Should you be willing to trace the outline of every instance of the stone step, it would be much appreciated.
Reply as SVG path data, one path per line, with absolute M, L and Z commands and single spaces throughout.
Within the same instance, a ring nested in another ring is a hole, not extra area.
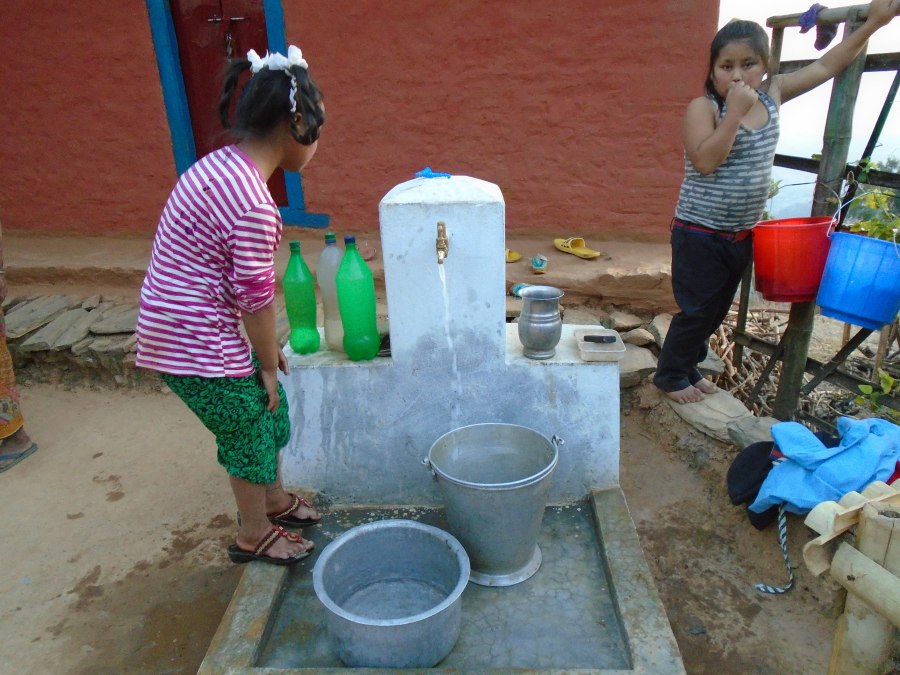
M 136 372 L 133 365 L 136 349 L 134 330 L 138 308 L 136 302 L 117 299 L 107 300 L 97 295 L 81 298 L 63 294 L 31 297 L 10 297 L 4 304 L 9 345 L 18 374 L 41 381 L 76 380 L 81 377 L 111 385 L 162 386 L 157 376 L 149 372 Z M 624 388 L 635 387 L 655 370 L 658 350 L 671 317 L 666 314 L 643 318 L 622 312 L 607 313 L 601 310 L 576 306 L 562 309 L 564 324 L 601 325 L 618 328 L 626 344 L 626 352 L 620 364 L 620 386 Z M 279 293 L 276 300 L 276 334 L 281 345 L 285 344 L 290 334 L 282 297 Z M 509 298 L 507 305 L 507 321 L 516 321 L 521 305 L 519 298 Z M 721 373 L 721 362 L 714 355 L 700 367 L 705 374 Z M 387 331 L 387 307 L 381 302 L 378 307 L 379 325 Z

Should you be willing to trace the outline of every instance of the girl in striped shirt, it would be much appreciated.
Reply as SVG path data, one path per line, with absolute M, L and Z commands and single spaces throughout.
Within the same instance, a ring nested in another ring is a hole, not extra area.
M 752 259 L 752 228 L 761 216 L 769 193 L 771 171 L 779 132 L 779 105 L 822 84 L 844 70 L 862 50 L 870 36 L 900 12 L 900 0 L 872 0 L 865 23 L 812 64 L 791 72 L 768 77 L 769 40 L 761 25 L 747 21 L 733 21 L 723 27 L 712 41 L 705 95 L 690 101 L 683 122 L 685 174 L 671 230 L 673 293 L 681 311 L 674 316 L 662 349 L 653 383 L 677 403 L 694 403 L 719 390 L 699 373 L 697 365 L 707 357 L 709 338 L 726 317 L 745 269 Z
M 277 168 L 299 172 L 313 157 L 325 118 L 321 92 L 311 79 L 299 48 L 291 45 L 286 56 L 278 53 L 259 57 L 254 50 L 229 64 L 219 110 L 224 127 L 233 129 L 237 142 L 201 158 L 180 177 L 164 208 L 154 240 L 149 267 L 142 287 L 137 328 L 137 365 L 160 372 L 163 379 L 216 437 L 219 463 L 226 469 L 239 513 L 239 533 L 227 552 L 234 562 L 260 561 L 289 565 L 309 555 L 314 544 L 284 528 L 316 524 L 321 516 L 309 502 L 282 489 L 278 468 L 278 453 L 291 437 L 287 402 L 276 371 L 287 373 L 287 362 L 276 339 L 274 303 L 275 284 L 274 257 L 283 231 L 279 211 L 265 183 Z M 241 74 L 252 71 L 238 98 L 232 124 L 228 116 Z

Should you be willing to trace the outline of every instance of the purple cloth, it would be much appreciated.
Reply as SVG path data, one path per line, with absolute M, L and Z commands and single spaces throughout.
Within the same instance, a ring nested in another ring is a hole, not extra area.
M 799 17 L 800 29 L 800 33 L 805 33 L 812 29 L 816 24 L 818 13 L 823 9 L 827 8 L 817 3 L 814 4 L 805 12 Z
M 828 8 L 817 3 L 815 3 L 805 12 L 799 17 L 800 29 L 800 33 L 807 33 L 812 27 L 816 26 L 816 39 L 814 45 L 817 50 L 824 50 L 832 41 L 837 33 L 838 27 L 836 24 L 822 25 L 817 25 L 817 19 L 819 12 Z

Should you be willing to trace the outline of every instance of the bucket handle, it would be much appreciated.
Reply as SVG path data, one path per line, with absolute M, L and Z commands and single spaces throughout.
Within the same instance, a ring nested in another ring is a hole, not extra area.
M 422 465 L 426 467 L 431 472 L 433 480 L 437 482 L 438 477 L 428 457 L 424 457 L 421 461 Z M 551 438 L 551 443 L 555 446 L 558 452 L 561 446 L 565 444 L 565 441 L 559 436 L 554 434 Z
M 421 460 L 421 462 L 431 473 L 433 480 L 436 481 L 439 479 L 428 457 L 426 457 Z
M 841 202 L 841 196 L 826 184 L 819 181 L 815 181 L 821 185 L 825 185 L 835 196 L 838 206 L 829 225 L 826 235 L 830 239 L 836 228 L 840 223 L 840 216 L 843 210 L 850 204 L 857 200 L 872 194 L 872 191 L 864 191 L 857 194 L 853 197 L 845 202 Z M 896 244 L 896 232 L 894 238 Z

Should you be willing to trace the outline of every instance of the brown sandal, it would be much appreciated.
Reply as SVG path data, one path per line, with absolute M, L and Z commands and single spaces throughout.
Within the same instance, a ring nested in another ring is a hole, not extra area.
M 235 543 L 228 547 L 228 555 L 232 562 L 239 563 L 245 563 L 253 561 L 259 561 L 277 565 L 291 565 L 309 556 L 313 549 L 299 552 L 290 558 L 276 558 L 265 554 L 279 538 L 284 538 L 297 543 L 309 543 L 305 539 L 287 531 L 275 524 L 258 543 L 256 547 L 251 551 L 242 548 Z
M 311 509 L 315 508 L 309 501 L 293 493 L 288 493 L 292 500 L 290 506 L 286 509 L 279 513 L 267 514 L 267 517 L 275 524 L 287 527 L 303 527 L 315 525 L 319 523 L 321 518 L 299 518 L 292 515 L 295 510 L 301 506 Z

